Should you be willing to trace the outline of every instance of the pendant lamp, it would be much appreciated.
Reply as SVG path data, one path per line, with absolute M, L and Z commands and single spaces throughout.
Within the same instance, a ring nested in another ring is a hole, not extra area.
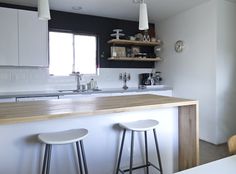
M 51 19 L 49 5 L 49 0 L 38 0 L 38 18 L 41 20 L 49 20 Z
M 148 22 L 147 6 L 146 3 L 145 4 L 143 0 L 140 2 L 139 18 L 139 30 L 145 30 L 149 29 Z

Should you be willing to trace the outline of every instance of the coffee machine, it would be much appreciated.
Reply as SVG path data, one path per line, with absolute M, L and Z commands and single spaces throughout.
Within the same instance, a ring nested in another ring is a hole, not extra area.
M 139 74 L 139 85 L 143 86 L 152 85 L 153 85 L 154 81 L 153 83 L 152 74 L 153 73 L 141 73 L 143 74 Z
M 162 80 L 161 75 L 160 77 L 161 72 L 157 72 L 153 73 L 145 73 L 139 74 L 139 85 L 140 87 L 144 87 L 152 85 L 160 85 Z

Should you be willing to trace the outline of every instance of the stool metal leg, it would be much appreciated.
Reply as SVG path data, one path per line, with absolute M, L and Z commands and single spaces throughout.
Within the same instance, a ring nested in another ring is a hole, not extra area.
M 48 153 L 48 146 L 50 145 L 46 144 L 45 149 L 44 155 L 43 159 L 44 157 L 43 161 L 42 174 L 45 174 L 46 168 L 47 159 Z
M 50 168 L 51 152 L 52 146 L 53 145 L 48 145 L 48 149 L 47 162 L 47 167 L 46 174 L 49 174 Z
M 85 153 L 84 149 L 83 140 L 80 140 L 80 144 L 81 148 L 82 156 L 84 166 L 85 174 L 88 174 L 88 170 L 86 160 Z
M 76 142 L 77 151 L 78 159 L 79 164 L 80 174 L 83 174 L 82 164 L 81 155 L 79 144 L 80 143 Z
M 130 159 L 130 166 L 129 173 L 132 174 L 133 162 L 133 156 L 134 142 L 134 131 L 132 131 L 131 134 L 131 146 Z
M 147 164 L 146 170 L 147 174 L 149 174 L 149 165 L 148 152 L 148 148 L 147 135 L 147 131 L 144 132 L 145 140 L 145 146 L 146 160 L 146 166 Z
M 154 136 L 156 148 L 158 160 L 159 163 L 160 173 L 163 174 L 163 172 L 161 162 L 160 153 L 158 145 L 157 134 L 156 136 L 156 131 L 157 130 L 153 129 Z
M 126 129 L 124 129 L 121 143 L 120 152 L 119 153 L 117 166 L 116 170 L 116 174 L 120 173 L 119 172 L 120 165 L 122 153 L 124 144 L 125 137 L 126 131 Z

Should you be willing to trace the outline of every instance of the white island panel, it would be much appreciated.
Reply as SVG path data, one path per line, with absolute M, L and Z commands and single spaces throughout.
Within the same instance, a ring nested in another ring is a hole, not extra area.
M 149 119 L 149 118 L 158 120 L 160 123 L 157 129 L 159 143 L 164 173 L 166 174 L 170 174 L 177 171 L 178 165 L 178 108 L 174 107 L 172 108 L 168 108 L 148 110 L 128 112 L 117 113 L 93 116 L 89 117 L 79 117 L 44 121 L 13 124 L 0 126 L 1 147 L 0 152 L 2 158 L 0 158 L 0 173 L 19 174 L 24 174 L 28 173 L 33 174 L 38 174 L 40 171 L 40 166 L 42 162 L 43 147 L 37 139 L 37 134 L 45 132 L 49 132 L 60 131 L 70 129 L 85 128 L 89 130 L 89 134 L 84 141 L 85 149 L 89 171 L 90 174 L 110 174 L 114 173 L 122 132 L 116 123 L 127 121 L 132 121 L 142 119 Z M 70 145 L 60 146 L 53 146 L 51 164 L 51 169 L 50 174 L 78 173 L 73 146 Z M 144 150 L 140 150 L 140 147 L 144 147 L 143 134 L 135 134 L 136 139 L 134 151 L 134 164 L 139 164 L 144 161 Z M 129 166 L 130 142 L 129 132 L 126 137 L 126 142 L 124 148 L 124 153 L 121 165 L 124 166 Z M 153 137 L 152 132 L 148 133 L 150 158 L 153 163 L 157 163 L 155 152 Z M 133 172 L 136 174 L 143 174 L 143 169 Z M 150 173 L 155 173 L 151 168 Z

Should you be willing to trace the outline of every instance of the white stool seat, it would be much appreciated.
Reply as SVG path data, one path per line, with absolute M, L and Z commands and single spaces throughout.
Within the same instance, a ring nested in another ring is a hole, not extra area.
M 156 128 L 159 123 L 158 121 L 154 120 L 140 120 L 136 121 L 123 123 L 119 123 L 120 126 L 126 129 L 134 131 L 146 131 Z
M 156 128 L 159 123 L 159 122 L 155 120 L 148 119 L 146 120 L 142 120 L 131 122 L 119 123 L 120 126 L 128 130 L 135 131 L 146 131 L 151 130 L 155 128 Z
M 87 136 L 88 132 L 88 130 L 86 129 L 74 129 L 70 130 L 58 132 L 46 133 L 39 134 L 38 137 L 40 140 L 46 144 L 66 144 L 75 142 L 79 141 L 83 139 Z

